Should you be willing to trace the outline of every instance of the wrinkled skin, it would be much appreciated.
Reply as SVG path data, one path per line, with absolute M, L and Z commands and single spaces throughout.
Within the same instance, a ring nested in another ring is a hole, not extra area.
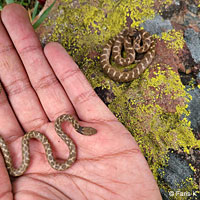
M 56 134 L 54 130 L 54 121 L 61 114 L 66 113 L 74 115 L 79 120 L 81 125 L 94 127 L 99 132 L 92 136 L 83 136 L 78 133 L 67 123 L 63 124 L 63 129 L 76 143 L 78 150 L 78 155 L 76 163 L 66 171 L 60 172 L 53 170 L 49 165 L 45 156 L 43 146 L 37 140 L 31 140 L 30 144 L 31 160 L 30 165 L 25 174 L 20 177 L 14 178 L 9 178 L 2 156 L 0 156 L 0 200 L 12 199 L 27 200 L 59 199 L 94 200 L 126 200 L 161 200 L 159 190 L 146 161 L 133 137 L 127 130 L 115 117 L 98 97 L 86 79 L 72 59 L 61 45 L 57 43 L 48 43 L 43 50 L 38 39 L 30 23 L 26 10 L 19 5 L 11 4 L 4 8 L 1 13 L 0 32 L 0 77 L 4 88 L 0 95 L 0 133 L 8 143 L 15 166 L 19 166 L 21 159 L 21 138 L 24 133 L 33 130 L 37 130 L 45 134 L 49 139 L 52 144 L 55 157 L 63 160 L 67 158 L 68 152 L 68 148 Z

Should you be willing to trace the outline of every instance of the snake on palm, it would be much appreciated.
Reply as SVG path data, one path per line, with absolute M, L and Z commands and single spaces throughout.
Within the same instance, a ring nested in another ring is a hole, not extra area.
M 100 59 L 101 63 L 104 73 L 108 75 L 112 80 L 120 82 L 127 82 L 131 81 L 136 78 L 145 71 L 145 70 L 152 62 L 155 56 L 155 41 L 147 31 L 139 29 L 126 28 L 120 32 L 116 37 L 108 41 L 108 42 L 103 49 Z M 113 61 L 118 65 L 123 66 L 127 66 L 137 62 L 136 67 L 129 71 L 122 71 L 111 65 L 111 56 Z M 143 54 L 142 60 L 136 60 L 136 54 Z M 122 57 L 122 50 L 123 46 L 126 53 L 126 58 Z M 112 56 L 110 55 L 112 50 Z
M 61 171 L 68 169 L 76 160 L 77 155 L 76 148 L 76 147 L 73 141 L 70 137 L 65 134 L 61 127 L 61 124 L 66 121 L 70 122 L 77 132 L 81 134 L 89 136 L 97 133 L 96 129 L 95 129 L 91 127 L 83 127 L 79 125 L 78 121 L 74 119 L 75 118 L 68 114 L 63 114 L 58 117 L 55 122 L 55 130 L 59 137 L 65 142 L 69 149 L 69 155 L 67 159 L 64 163 L 60 163 L 56 161 L 53 155 L 51 146 L 47 137 L 41 133 L 37 131 L 31 131 L 25 134 L 22 138 L 22 160 L 21 164 L 18 168 L 14 168 L 12 160 L 6 143 L 3 138 L 3 137 L 0 136 L 0 148 L 2 152 L 6 165 L 6 167 L 8 171 L 11 176 L 20 176 L 24 174 L 28 167 L 30 162 L 29 141 L 32 137 L 38 140 L 43 144 L 45 151 L 46 157 L 51 167 L 56 170 Z M 2 89 L 0 84 L 0 95 Z

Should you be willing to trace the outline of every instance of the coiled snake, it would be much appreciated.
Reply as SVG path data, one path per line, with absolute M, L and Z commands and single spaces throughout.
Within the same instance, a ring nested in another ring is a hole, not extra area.
M 152 61 L 155 56 L 155 42 L 148 32 L 140 29 L 125 28 L 124 30 L 119 33 L 116 37 L 108 42 L 103 49 L 100 59 L 101 63 L 104 73 L 108 75 L 112 80 L 120 82 L 127 82 L 131 81 L 136 78 L 143 73 L 146 68 L 150 65 Z M 134 61 L 138 63 L 132 70 L 128 71 L 121 71 L 110 64 L 111 50 L 112 52 L 112 60 L 118 65 L 123 66 L 127 66 L 133 63 Z M 140 54 L 143 56 L 141 60 L 135 60 L 136 54 Z M 123 47 L 126 53 L 126 58 L 122 57 L 122 49 Z
M 25 172 L 29 165 L 30 161 L 29 144 L 29 140 L 32 138 L 38 139 L 43 144 L 45 151 L 46 157 L 50 165 L 53 169 L 61 171 L 65 170 L 71 166 L 76 160 L 77 155 L 76 151 L 76 147 L 74 143 L 71 138 L 64 133 L 61 127 L 61 124 L 65 121 L 67 121 L 71 123 L 77 132 L 81 134 L 90 136 L 91 135 L 96 134 L 97 130 L 91 127 L 84 127 L 80 126 L 78 122 L 70 115 L 66 114 L 63 114 L 56 119 L 55 124 L 55 130 L 59 137 L 65 142 L 69 149 L 69 155 L 67 160 L 63 163 L 58 163 L 53 156 L 52 150 L 49 142 L 46 136 L 41 133 L 37 131 L 31 131 L 25 134 L 22 138 L 22 161 L 21 165 L 17 168 L 13 168 L 13 163 L 7 146 L 3 138 L 0 135 L 0 148 L 3 154 L 4 159 L 6 164 L 6 167 L 8 171 L 11 176 L 19 176 L 23 174 Z M 0 95 L 1 93 L 1 89 L 2 89 L 0 84 Z

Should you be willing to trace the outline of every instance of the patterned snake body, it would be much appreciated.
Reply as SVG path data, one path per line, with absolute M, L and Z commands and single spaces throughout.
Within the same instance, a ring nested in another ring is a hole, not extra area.
M 48 140 L 46 136 L 41 133 L 37 131 L 31 131 L 25 134 L 22 139 L 22 161 L 21 165 L 17 168 L 13 168 L 13 163 L 7 146 L 3 138 L 0 135 L 0 148 L 3 154 L 4 159 L 6 164 L 6 167 L 8 171 L 11 176 L 19 176 L 23 174 L 25 172 L 29 165 L 30 161 L 29 144 L 29 140 L 33 138 L 37 139 L 38 140 L 43 144 L 45 151 L 46 157 L 51 167 L 56 170 L 61 171 L 65 170 L 71 166 L 76 160 L 77 155 L 76 151 L 76 147 L 74 143 L 71 138 L 64 133 L 61 127 L 61 124 L 65 121 L 67 121 L 71 123 L 75 129 L 75 130 L 81 134 L 90 136 L 91 135 L 96 134 L 96 129 L 89 127 L 84 127 L 80 126 L 78 122 L 71 116 L 66 114 L 63 114 L 56 119 L 55 124 L 55 128 L 56 132 L 61 139 L 65 142 L 69 149 L 69 155 L 67 160 L 63 163 L 58 163 L 53 156 L 52 149 Z M 1 87 L 0 90 L 1 92 Z
M 112 80 L 120 82 L 127 82 L 131 81 L 136 78 L 141 74 L 143 73 L 146 68 L 150 65 L 153 60 L 155 56 L 155 42 L 148 32 L 144 31 L 145 30 L 129 29 L 125 29 L 119 33 L 114 39 L 108 41 L 108 42 L 103 49 L 100 59 L 103 70 Z M 113 62 L 114 60 L 117 65 L 123 66 L 127 66 L 131 64 L 133 64 L 134 61 L 138 63 L 137 66 L 130 71 L 126 72 L 123 72 L 118 69 L 114 67 L 110 64 L 111 50 L 112 52 L 112 56 Z M 134 59 L 136 58 L 136 53 L 139 54 L 144 54 L 143 58 L 139 61 Z M 122 49 L 123 45 L 126 53 L 126 58 L 122 57 Z

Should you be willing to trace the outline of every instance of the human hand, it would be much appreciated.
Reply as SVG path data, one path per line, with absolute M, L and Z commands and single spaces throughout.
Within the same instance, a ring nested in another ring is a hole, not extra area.
M 72 59 L 61 45 L 57 43 L 49 43 L 43 50 L 29 20 L 28 16 L 24 8 L 16 4 L 12 4 L 5 7 L 1 13 L 2 21 L 0 24 L 0 77 L 5 90 L 0 95 L 0 133 L 8 143 L 15 166 L 19 166 L 21 162 L 21 138 L 25 132 L 32 130 L 37 130 L 46 135 L 53 147 L 53 152 L 55 157 L 63 160 L 67 160 L 68 149 L 65 143 L 59 138 L 54 129 L 54 122 L 57 117 L 64 113 L 70 114 L 81 120 L 80 124 L 84 126 L 89 126 L 97 129 L 97 134 L 90 136 L 83 136 L 76 132 L 70 124 L 63 124 L 63 129 L 73 140 L 76 144 L 78 152 L 77 160 L 73 166 L 65 171 L 57 171 L 51 168 L 46 159 L 44 149 L 41 143 L 35 140 L 31 140 L 30 147 L 31 161 L 27 171 L 20 177 L 10 180 L 2 157 L 0 160 L 0 196 L 2 200 L 7 199 L 42 199 L 75 199 L 80 200 L 87 199 L 96 200 L 100 199 L 113 200 L 157 200 L 161 198 L 158 188 L 146 161 L 134 139 L 124 126 L 120 123 L 95 93 L 86 79 Z

